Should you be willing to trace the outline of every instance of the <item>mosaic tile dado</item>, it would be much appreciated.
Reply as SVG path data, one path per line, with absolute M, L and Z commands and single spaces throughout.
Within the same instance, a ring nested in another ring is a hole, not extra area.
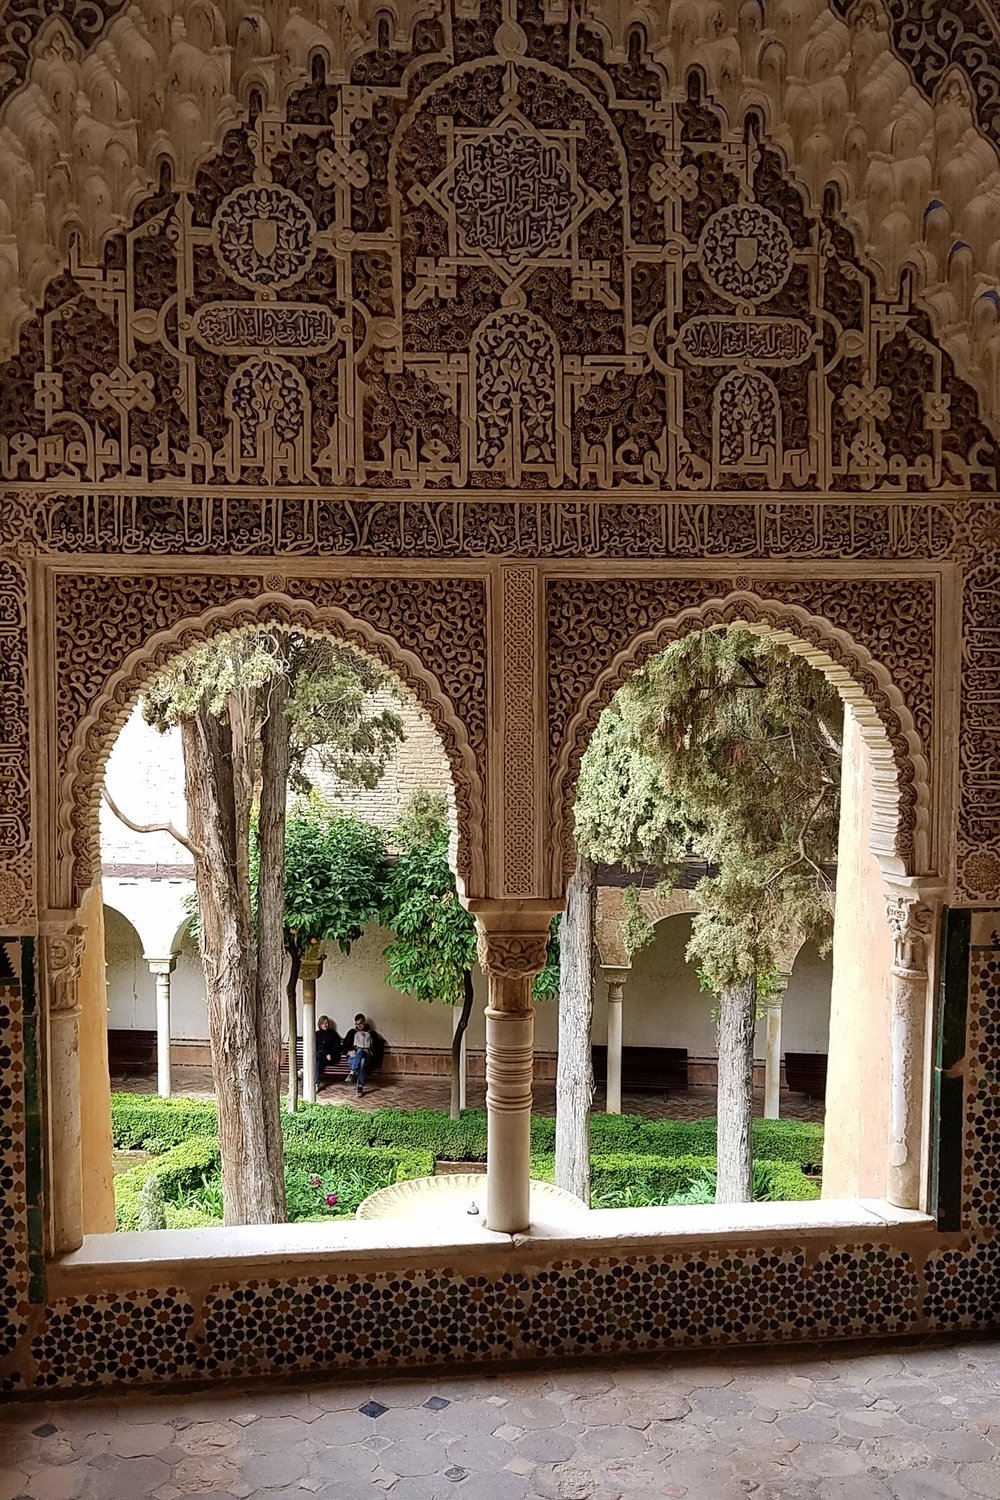
M 462 1356 L 483 1362 L 497 1356 L 525 1358 L 587 1352 L 608 1354 L 814 1336 L 903 1333 L 917 1325 L 920 1305 L 918 1272 L 910 1256 L 876 1244 L 846 1246 L 811 1263 L 801 1251 L 761 1249 L 702 1257 L 573 1260 L 531 1271 L 469 1276 L 450 1269 L 317 1280 L 312 1278 L 234 1283 L 210 1291 L 196 1325 L 192 1305 L 176 1290 L 70 1300 L 56 1303 L 32 1345 L 35 1386 L 88 1385 L 222 1374 L 230 1377 L 294 1370 L 431 1365 Z

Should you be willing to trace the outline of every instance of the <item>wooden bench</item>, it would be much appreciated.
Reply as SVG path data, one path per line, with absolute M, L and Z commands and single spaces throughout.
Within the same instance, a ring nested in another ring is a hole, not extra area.
M 335 1063 L 329 1061 L 325 1063 L 319 1082 L 320 1088 L 329 1082 L 342 1082 L 346 1080 L 349 1070 L 346 1053 Z M 383 1046 L 377 1053 L 378 1061 L 371 1059 L 369 1063 L 368 1076 L 376 1072 L 382 1064 L 385 1050 Z M 297 1067 L 301 1076 L 303 1053 L 303 1040 L 300 1035 L 296 1040 L 296 1049 Z M 288 1051 L 286 1043 L 282 1049 L 281 1068 L 287 1072 L 288 1060 Z
M 146 1070 L 156 1065 L 156 1032 L 151 1030 L 116 1029 L 108 1029 L 108 1050 L 109 1068 L 112 1074 Z
M 786 1088 L 791 1092 L 803 1093 L 812 1098 L 824 1098 L 826 1093 L 828 1054 L 821 1054 L 786 1052 L 784 1060 Z
M 624 1046 L 622 1050 L 622 1090 L 659 1092 L 686 1091 L 688 1087 L 688 1049 L 674 1048 Z M 595 1082 L 606 1086 L 607 1078 L 607 1047 L 595 1045 L 591 1048 Z

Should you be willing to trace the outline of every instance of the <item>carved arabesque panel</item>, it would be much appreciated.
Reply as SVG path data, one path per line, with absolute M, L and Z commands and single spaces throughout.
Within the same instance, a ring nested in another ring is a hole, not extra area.
M 912 493 L 995 488 L 996 456 L 973 395 L 932 340 L 906 279 L 899 298 L 880 296 L 830 193 L 814 208 L 752 111 L 731 125 L 691 76 L 686 99 L 638 43 L 622 61 L 577 22 L 541 24 L 528 4 L 519 15 L 483 0 L 476 24 L 456 20 L 402 72 L 369 50 L 355 60 L 350 76 L 299 87 L 280 111 L 261 108 L 259 94 L 189 186 L 164 178 L 97 259 L 76 246 L 68 270 L 50 283 L 43 312 L 22 330 L 18 356 L 5 365 L 0 477 L 14 484 L 81 484 L 135 500 L 181 488 L 189 497 L 236 488 L 687 492 Z
M 28 598 L 25 571 L 16 561 L 0 556 L 0 788 L 0 932 L 22 931 L 34 914 L 31 815 L 28 674 Z
M 895 786 L 886 789 L 887 803 L 880 816 L 894 825 L 886 831 L 887 851 L 911 863 L 916 853 L 916 834 L 929 800 L 928 766 L 934 735 L 934 665 L 937 628 L 937 580 L 929 578 L 871 580 L 735 580 L 741 598 L 724 600 L 725 588 L 714 578 L 594 580 L 568 577 L 548 580 L 546 590 L 549 741 L 557 823 L 566 866 L 573 850 L 573 807 L 578 767 L 600 713 L 632 670 L 687 631 L 742 621 L 765 624 L 816 647 L 849 675 L 874 711 L 895 765 Z M 883 668 L 900 697 L 895 703 L 869 662 Z M 862 649 L 857 654 L 842 643 L 845 637 Z M 913 730 L 900 718 L 903 704 Z
M 467 578 L 267 579 L 252 575 L 162 576 L 63 575 L 56 578 L 56 734 L 59 841 L 64 856 L 72 860 L 75 893 L 80 896 L 89 886 L 96 849 L 97 806 L 104 764 L 116 733 L 146 680 L 172 657 L 224 631 L 270 622 L 330 632 L 378 659 L 415 694 L 439 732 L 452 772 L 459 829 L 458 870 L 464 881 L 481 881 L 484 831 L 484 777 L 486 761 L 486 595 L 483 580 Z

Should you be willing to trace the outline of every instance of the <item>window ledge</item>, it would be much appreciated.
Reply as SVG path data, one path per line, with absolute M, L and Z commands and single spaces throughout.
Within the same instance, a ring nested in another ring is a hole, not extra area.
M 922 1212 L 897 1208 L 882 1199 L 817 1200 L 798 1202 L 595 1210 L 583 1215 L 571 1226 L 536 1226 L 528 1235 L 514 1236 L 516 1245 L 536 1245 L 543 1241 L 555 1251 L 558 1242 L 591 1248 L 653 1245 L 664 1248 L 692 1245 L 716 1247 L 766 1235 L 779 1237 L 843 1242 L 845 1236 L 936 1230 L 934 1218 Z
M 936 1231 L 934 1219 L 923 1213 L 898 1209 L 880 1199 L 587 1211 L 532 1226 L 530 1233 L 512 1236 L 489 1231 L 479 1222 L 461 1217 L 453 1224 L 436 1225 L 420 1219 L 375 1220 L 88 1235 L 81 1249 L 54 1259 L 48 1265 L 49 1298 L 143 1284 L 154 1276 L 169 1277 L 171 1284 L 276 1276 L 317 1275 L 342 1270 L 406 1269 L 415 1263 L 444 1265 L 450 1262 L 517 1251 L 530 1258 L 632 1251 L 664 1253 L 693 1246 L 703 1252 L 767 1238 L 840 1244 L 858 1236 L 896 1240 Z

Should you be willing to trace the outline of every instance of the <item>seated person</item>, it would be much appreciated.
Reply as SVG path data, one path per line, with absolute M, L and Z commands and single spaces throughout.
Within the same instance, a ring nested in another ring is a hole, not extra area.
M 357 1095 L 362 1098 L 368 1072 L 379 1065 L 384 1051 L 384 1043 L 361 1012 L 355 1016 L 353 1027 L 349 1029 L 344 1040 L 349 1070 L 348 1081 L 357 1083 Z
M 334 1022 L 325 1014 L 318 1019 L 315 1043 L 316 1091 L 322 1087 L 323 1072 L 327 1064 L 336 1064 L 340 1060 L 343 1044 Z

